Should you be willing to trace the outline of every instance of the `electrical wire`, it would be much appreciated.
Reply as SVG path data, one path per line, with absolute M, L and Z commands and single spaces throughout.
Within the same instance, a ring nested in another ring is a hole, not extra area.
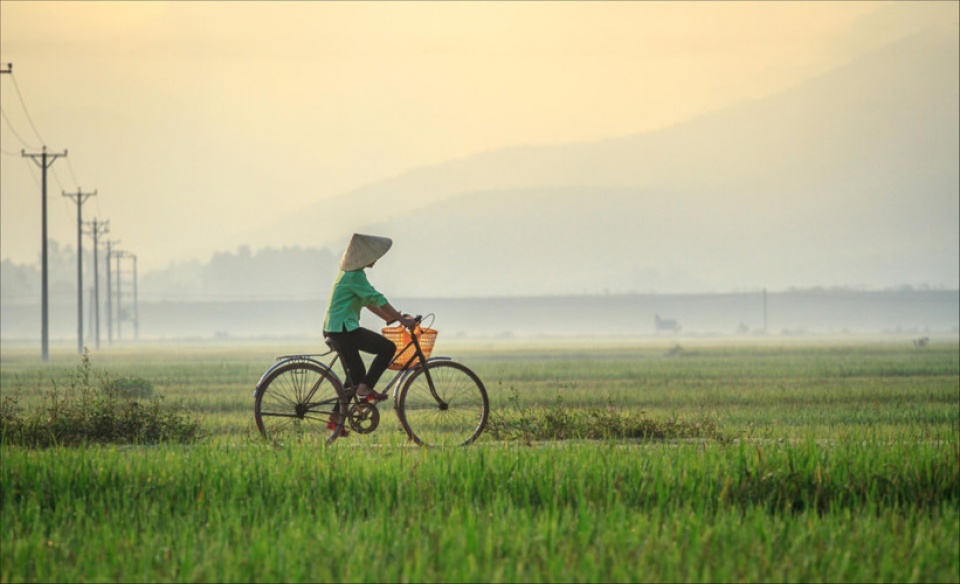
M 39 132 L 29 112 L 15 76 L 11 73 L 11 79 L 13 82 L 17 95 L 26 117 L 35 134 L 42 144 L 46 144 Z M 39 148 L 28 143 L 16 130 L 4 111 L 3 118 L 13 133 L 23 145 L 34 150 Z M 76 177 L 71 161 L 67 158 L 68 170 L 79 192 L 79 182 Z M 62 191 L 66 191 L 56 169 L 53 169 L 54 178 Z M 3 154 L 16 154 L 4 151 Z
M 43 187 L 40 180 L 37 176 L 38 168 L 37 170 L 36 165 L 29 160 L 25 158 L 23 159 L 27 166 L 28 170 L 35 185 L 39 189 Z
M 73 180 L 75 186 L 77 191 L 81 190 L 80 189 L 79 184 L 80 184 L 76 177 L 74 170 L 72 166 L 71 159 L 68 157 L 64 157 L 67 163 L 67 167 L 70 175 Z
M 11 72 L 10 76 L 22 108 L 27 119 L 37 138 L 40 140 L 41 144 L 46 144 L 30 114 L 21 90 L 15 76 Z M 25 147 L 35 150 L 40 148 L 31 144 L 19 134 L 5 112 L 0 109 L 3 118 L 13 134 Z M 70 159 L 67 157 L 67 169 L 78 191 L 80 190 L 79 183 Z M 62 192 L 67 192 L 56 168 L 51 167 L 54 179 Z M 39 185 L 36 174 L 31 166 L 31 176 L 36 184 Z M 19 153 L 11 152 L 4 149 L 0 149 L 3 154 L 14 156 Z
M 10 129 L 13 134 L 22 144 L 28 148 L 34 149 L 38 149 L 38 147 L 32 145 L 25 140 L 16 130 L 16 129 L 2 108 L 0 108 L 0 115 Z
M 65 189 L 57 171 L 55 167 L 50 166 L 51 169 L 55 180 L 60 188 L 61 192 L 66 192 L 66 189 Z
M 96 208 L 96 210 L 95 217 L 99 217 L 103 215 L 99 202 L 100 197 L 94 197 L 94 204 Z
M 10 77 L 13 82 L 13 84 L 28 121 L 36 135 L 42 144 L 46 143 L 40 134 L 30 115 L 20 89 L 15 75 L 11 71 Z

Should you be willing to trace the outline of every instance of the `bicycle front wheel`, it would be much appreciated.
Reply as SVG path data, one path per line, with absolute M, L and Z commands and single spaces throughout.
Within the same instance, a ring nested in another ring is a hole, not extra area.
M 486 390 L 478 376 L 462 364 L 450 361 L 438 361 L 429 363 L 412 373 L 400 392 L 397 408 L 401 424 L 411 439 L 421 446 L 455 446 L 471 444 L 484 431 L 489 415 L 489 402 Z
M 264 437 L 276 443 L 284 443 L 292 440 L 319 439 L 330 445 L 341 433 L 346 417 L 346 406 L 342 394 L 341 383 L 332 373 L 314 363 L 304 362 L 291 362 L 272 372 L 258 388 L 255 399 L 255 418 L 258 429 Z

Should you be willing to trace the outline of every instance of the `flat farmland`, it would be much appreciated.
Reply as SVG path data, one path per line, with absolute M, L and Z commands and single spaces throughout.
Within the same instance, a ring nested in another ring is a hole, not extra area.
M 260 440 L 253 422 L 253 388 L 276 355 L 312 352 L 302 346 L 264 345 L 129 346 L 91 354 L 94 376 L 146 379 L 166 406 L 181 408 L 199 421 L 203 437 L 187 444 L 95 445 L 33 449 L 6 443 L 2 447 L 0 579 L 4 581 L 817 581 L 957 582 L 960 576 L 960 353 L 956 339 L 934 339 L 921 347 L 906 339 L 679 341 L 640 340 L 524 341 L 442 343 L 436 351 L 455 357 L 479 373 L 490 393 L 492 426 L 476 445 L 459 450 L 427 450 L 410 445 L 386 401 L 380 426 L 372 435 L 352 434 L 325 448 L 320 427 L 315 438 L 275 447 Z M 81 358 L 59 349 L 43 367 L 32 349 L 3 349 L 0 394 L 15 397 L 21 410 L 42 406 L 52 390 L 67 391 Z M 594 439 L 594 426 L 615 425 L 617 420 L 641 421 L 659 430 L 655 437 L 624 436 Z

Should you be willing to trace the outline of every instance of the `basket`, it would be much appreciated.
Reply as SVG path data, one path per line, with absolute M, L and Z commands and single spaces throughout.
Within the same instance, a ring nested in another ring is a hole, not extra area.
M 409 359 L 414 358 L 409 367 L 417 366 L 420 360 L 416 356 L 415 346 L 411 345 L 406 348 L 412 341 L 409 329 L 401 326 L 387 327 L 382 329 L 383 336 L 392 341 L 396 347 L 396 351 L 393 362 L 388 367 L 392 370 L 403 370 Z M 434 329 L 417 326 L 414 331 L 418 339 L 425 358 L 429 358 L 433 349 L 438 332 Z

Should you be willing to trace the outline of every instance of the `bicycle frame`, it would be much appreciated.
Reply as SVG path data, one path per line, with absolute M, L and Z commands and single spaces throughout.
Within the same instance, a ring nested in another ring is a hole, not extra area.
M 255 398 L 262 384 L 273 371 L 287 364 L 294 362 L 309 362 L 324 370 L 337 380 L 340 391 L 345 387 L 343 382 L 338 375 L 334 372 L 333 367 L 340 358 L 339 353 L 331 346 L 330 350 L 324 353 L 316 354 L 303 354 L 278 356 L 275 363 L 263 374 L 258 382 L 254 391 Z M 391 393 L 396 401 L 401 384 L 410 374 L 418 369 L 421 365 L 410 366 L 419 358 L 419 363 L 427 363 L 435 361 L 452 360 L 449 356 L 436 356 L 425 359 L 416 335 L 411 335 L 411 341 L 397 354 L 401 354 L 413 344 L 415 348 L 415 353 L 411 355 L 404 365 L 387 384 L 385 393 Z M 440 403 L 442 408 L 446 405 L 436 392 L 428 371 L 426 375 L 431 393 L 436 400 Z M 334 353 L 333 357 L 327 364 L 319 359 Z
M 418 358 L 420 359 L 419 363 L 426 364 L 429 360 L 424 358 L 417 334 L 410 334 L 411 342 L 404 348 L 404 352 L 412 343 L 415 347 L 415 354 L 410 357 L 401 371 L 403 372 L 410 371 L 410 365 Z M 437 393 L 433 381 L 430 375 L 429 369 L 425 369 L 424 372 L 432 397 L 436 400 L 439 405 L 439 409 L 444 410 L 448 409 L 448 405 Z M 396 394 L 394 396 L 396 400 Z
M 489 417 L 488 398 L 481 380 L 471 370 L 447 356 L 426 357 L 417 326 L 408 327 L 409 335 L 386 334 L 397 343 L 390 364 L 393 374 L 379 398 L 393 397 L 393 409 L 407 435 L 420 446 L 455 444 L 464 445 L 472 443 L 484 429 Z M 304 424 L 323 423 L 334 432 L 326 436 L 326 445 L 348 434 L 347 427 L 360 434 L 372 433 L 379 426 L 383 409 L 381 400 L 358 395 L 355 389 L 346 387 L 349 376 L 340 377 L 334 370 L 341 357 L 336 344 L 327 339 L 328 351 L 321 353 L 297 353 L 278 356 L 262 375 L 253 393 L 255 417 L 258 429 L 265 438 L 282 441 L 288 432 L 303 432 Z

